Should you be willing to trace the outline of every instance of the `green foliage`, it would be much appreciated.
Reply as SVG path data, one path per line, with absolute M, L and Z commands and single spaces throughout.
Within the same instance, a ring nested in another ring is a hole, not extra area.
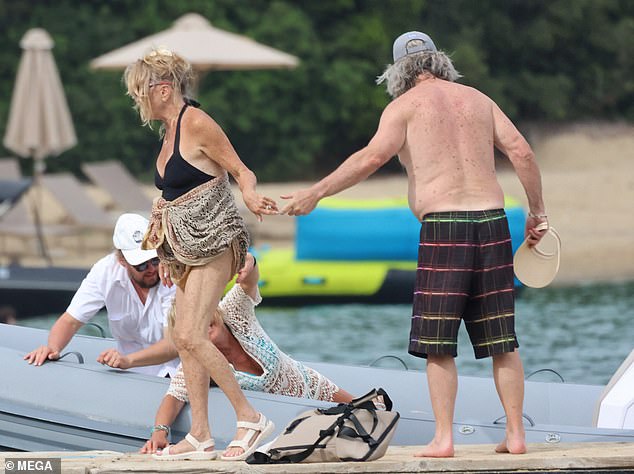
M 244 35 L 299 57 L 302 63 L 296 70 L 211 72 L 200 78 L 199 98 L 204 108 L 222 125 L 242 159 L 255 171 L 260 180 L 312 179 L 334 168 L 350 153 L 365 145 L 375 130 L 389 96 L 373 82 L 391 60 L 392 39 L 404 31 L 416 29 L 429 33 L 439 47 L 451 54 L 464 83 L 475 86 L 493 98 L 516 121 L 530 120 L 565 121 L 593 118 L 634 120 L 634 3 L 630 0 L 237 0 L 185 0 L 178 2 L 163 0 L 55 0 L 0 0 L 0 95 L 0 132 L 3 136 L 20 53 L 19 40 L 30 27 L 45 27 L 55 41 L 54 53 L 74 119 L 79 145 L 47 163 L 51 171 L 70 170 L 78 174 L 82 162 L 118 158 L 139 178 L 150 181 L 159 144 L 158 134 L 143 127 L 124 92 L 120 72 L 92 71 L 89 66 L 90 59 L 170 26 L 176 18 L 192 10 L 208 18 L 214 26 Z

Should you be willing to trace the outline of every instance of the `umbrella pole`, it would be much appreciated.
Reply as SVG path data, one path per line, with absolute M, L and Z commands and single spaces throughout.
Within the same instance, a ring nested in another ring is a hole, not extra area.
M 33 205 L 33 214 L 40 255 L 46 262 L 48 265 L 52 265 L 52 261 L 48 252 L 42 229 L 41 218 L 40 220 L 41 194 L 41 177 L 43 165 L 42 161 L 36 159 L 34 163 L 34 187 L 35 189 Z

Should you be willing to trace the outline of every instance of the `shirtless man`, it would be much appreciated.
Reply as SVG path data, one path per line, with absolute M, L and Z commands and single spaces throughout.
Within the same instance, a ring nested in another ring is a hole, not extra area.
M 427 374 L 436 427 L 434 439 L 416 456 L 451 457 L 454 453 L 452 426 L 457 388 L 457 373 L 454 358 L 457 354 L 457 335 L 460 321 L 464 319 L 477 358 L 492 356 L 495 384 L 507 417 L 506 435 L 495 451 L 519 454 L 526 451 L 522 412 L 524 392 L 524 375 L 514 328 L 514 295 L 511 242 L 505 214 L 503 192 L 496 178 L 494 162 L 494 146 L 509 158 L 526 193 L 530 210 L 525 232 L 531 245 L 538 243 L 545 231 L 536 231 L 537 225 L 546 220 L 540 174 L 531 148 L 509 119 L 491 99 L 477 90 L 454 82 L 459 76 L 448 56 L 437 50 L 429 35 L 415 31 L 402 34 L 393 44 L 394 64 L 389 66 L 377 82 L 387 82 L 387 91 L 395 99 L 384 109 L 377 131 L 367 146 L 353 154 L 332 173 L 311 187 L 283 196 L 288 202 L 280 213 L 291 215 L 303 215 L 311 212 L 322 198 L 335 194 L 364 180 L 397 154 L 407 173 L 409 206 L 421 223 L 418 269 L 409 346 L 409 353 L 427 359 Z

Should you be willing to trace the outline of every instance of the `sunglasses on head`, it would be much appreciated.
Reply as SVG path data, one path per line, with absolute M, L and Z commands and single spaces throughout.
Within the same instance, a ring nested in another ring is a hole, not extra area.
M 156 257 L 137 265 L 133 265 L 133 268 L 138 272 L 143 272 L 148 268 L 149 264 L 151 264 L 155 267 L 159 266 L 160 260 L 158 257 Z
M 148 88 L 150 88 L 161 85 L 172 85 L 172 83 L 168 81 L 160 81 L 158 82 L 151 82 L 148 84 Z

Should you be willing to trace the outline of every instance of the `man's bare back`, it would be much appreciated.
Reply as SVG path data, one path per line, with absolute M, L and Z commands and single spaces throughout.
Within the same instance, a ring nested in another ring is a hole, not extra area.
M 304 215 L 313 210 L 322 198 L 333 195 L 364 180 L 397 154 L 408 175 L 408 197 L 411 210 L 420 219 L 429 212 L 488 210 L 504 208 L 504 194 L 496 178 L 494 156 L 494 147 L 502 152 L 511 162 L 527 196 L 529 211 L 526 230 L 533 246 L 543 235 L 533 229 L 543 220 L 545 212 L 542 196 L 541 177 L 530 145 L 494 101 L 476 89 L 437 77 L 424 70 L 412 81 L 414 85 L 393 100 L 383 111 L 377 131 L 367 146 L 352 154 L 333 172 L 312 186 L 280 197 L 289 200 L 279 214 Z
M 409 204 L 412 212 L 420 219 L 429 212 L 480 210 L 503 208 L 505 196 L 496 179 L 494 161 L 494 123 L 491 100 L 475 89 L 429 76 L 423 76 L 417 85 L 391 103 L 392 113 L 401 114 L 406 121 L 406 137 L 398 156 L 408 174 Z

